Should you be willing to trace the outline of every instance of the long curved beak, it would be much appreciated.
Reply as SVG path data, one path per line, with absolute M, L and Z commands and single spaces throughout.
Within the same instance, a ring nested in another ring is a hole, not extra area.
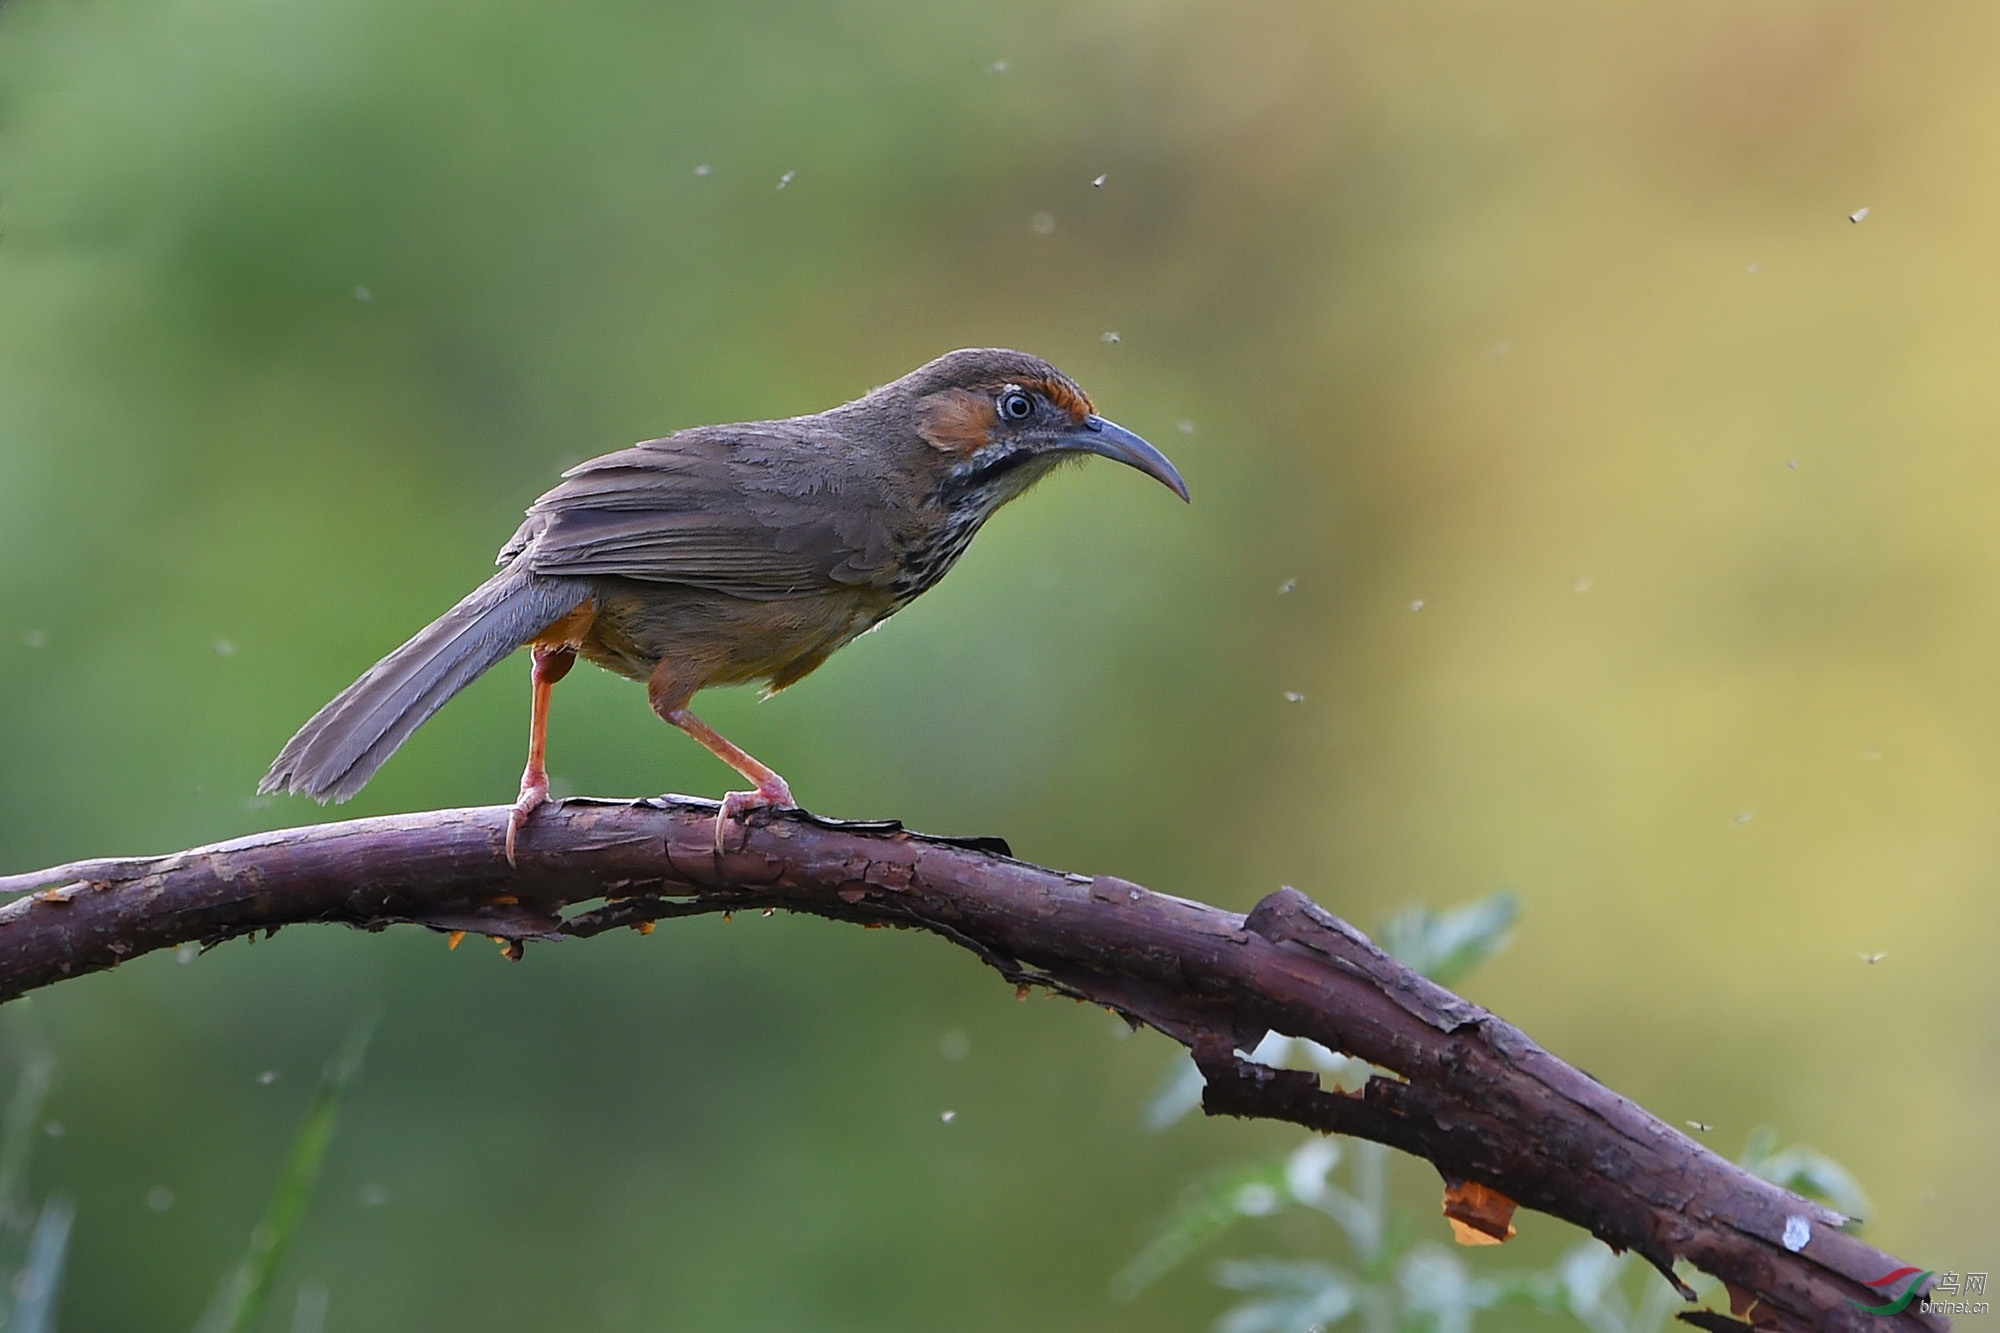
M 1174 466 L 1162 453 L 1140 436 L 1094 413 L 1072 431 L 1061 437 L 1057 447 L 1064 450 L 1096 454 L 1135 468 L 1165 485 L 1186 501 L 1190 499 L 1187 486 Z

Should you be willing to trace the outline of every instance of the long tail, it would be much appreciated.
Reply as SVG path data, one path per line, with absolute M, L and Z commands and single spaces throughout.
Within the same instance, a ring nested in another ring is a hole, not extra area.
M 258 786 L 259 793 L 294 792 L 325 800 L 344 801 L 359 791 L 410 734 L 461 689 L 580 604 L 589 594 L 589 585 L 579 580 L 537 577 L 516 562 L 470 593 L 453 608 L 387 656 L 315 714 L 286 745 Z

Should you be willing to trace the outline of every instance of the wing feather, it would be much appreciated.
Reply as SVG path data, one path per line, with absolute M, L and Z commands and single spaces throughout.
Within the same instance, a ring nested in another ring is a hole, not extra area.
M 577 466 L 528 510 L 526 520 L 501 554 L 503 563 L 526 551 L 536 574 L 573 577 L 612 576 L 692 586 L 756 600 L 770 600 L 846 585 L 888 586 L 896 572 L 896 544 L 887 520 L 890 476 L 854 466 L 852 450 L 837 464 L 823 455 L 841 442 L 821 428 L 811 433 L 777 422 L 692 430 L 613 453 Z

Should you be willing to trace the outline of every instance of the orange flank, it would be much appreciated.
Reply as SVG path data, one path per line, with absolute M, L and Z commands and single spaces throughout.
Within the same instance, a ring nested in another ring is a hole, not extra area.
M 557 649 L 577 647 L 585 641 L 596 617 L 596 599 L 587 598 L 573 610 L 549 626 L 530 641 L 537 647 Z

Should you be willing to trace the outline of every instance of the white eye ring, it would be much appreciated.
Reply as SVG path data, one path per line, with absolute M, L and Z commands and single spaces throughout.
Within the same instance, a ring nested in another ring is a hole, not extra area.
M 1019 390 L 1009 390 L 1001 395 L 997 405 L 1000 415 L 1005 419 L 1012 421 L 1024 421 L 1034 413 L 1034 402 L 1026 392 Z

